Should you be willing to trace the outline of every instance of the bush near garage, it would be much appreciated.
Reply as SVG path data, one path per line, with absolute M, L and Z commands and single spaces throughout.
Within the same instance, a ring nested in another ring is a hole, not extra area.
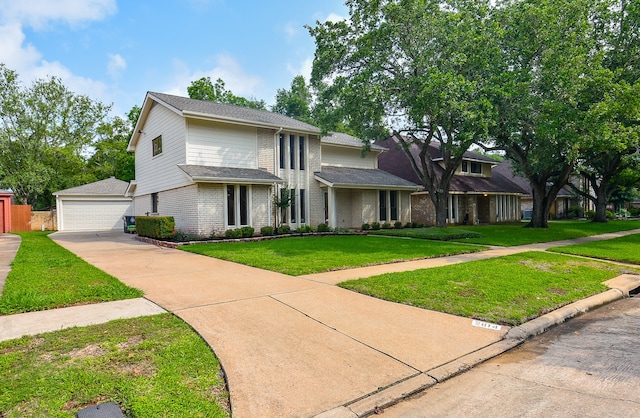
M 137 234 L 142 237 L 147 237 L 155 239 L 167 239 L 172 237 L 175 229 L 175 222 L 173 217 L 167 216 L 136 216 L 136 224 Z

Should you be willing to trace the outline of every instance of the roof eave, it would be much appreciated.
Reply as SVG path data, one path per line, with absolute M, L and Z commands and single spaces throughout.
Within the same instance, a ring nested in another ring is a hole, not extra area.
M 190 176 L 191 180 L 197 183 L 227 184 L 228 183 L 238 184 L 253 185 L 263 185 L 282 184 L 286 182 L 281 179 L 251 179 L 243 178 L 221 177 L 215 177 L 215 178 L 203 176 Z
M 274 124 L 260 123 L 243 119 L 224 117 L 198 112 L 183 110 L 182 114 L 185 118 L 189 118 L 213 121 L 239 125 L 250 126 L 261 128 L 274 129 L 282 129 L 311 134 L 320 134 L 321 130 L 317 128 L 315 129 L 307 129 L 295 127 L 275 125 Z

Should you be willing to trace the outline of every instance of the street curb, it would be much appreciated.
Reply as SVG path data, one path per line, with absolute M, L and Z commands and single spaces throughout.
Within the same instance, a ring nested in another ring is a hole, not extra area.
M 636 275 L 624 274 L 603 283 L 611 288 L 602 293 L 569 304 L 517 327 L 510 329 L 502 340 L 482 348 L 436 368 L 424 372 L 379 391 L 354 401 L 316 415 L 315 418 L 354 418 L 367 417 L 382 412 L 384 408 L 389 407 L 411 396 L 458 375 L 488 360 L 506 352 L 520 345 L 530 338 L 543 333 L 550 328 L 560 324 L 571 318 L 614 301 L 628 297 L 631 291 L 640 288 L 640 276 Z

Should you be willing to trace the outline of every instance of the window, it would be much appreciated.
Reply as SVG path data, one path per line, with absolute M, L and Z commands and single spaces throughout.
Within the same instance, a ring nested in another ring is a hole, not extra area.
M 468 165 L 467 161 L 463 161 L 461 164 L 461 172 L 467 173 L 468 171 Z
M 398 206 L 397 191 L 393 190 L 389 191 L 390 201 L 390 218 L 393 222 L 394 221 L 398 220 Z
M 300 223 L 304 224 L 305 222 L 306 224 L 306 210 L 305 193 L 305 189 L 301 189 L 299 190 L 300 204 Z
M 482 167 L 481 163 L 475 162 L 471 162 L 471 173 L 476 174 L 482 174 Z
M 290 206 L 291 222 L 294 223 L 296 222 L 296 202 L 295 189 L 291 189 L 290 192 L 291 204 Z
M 280 135 L 279 133 L 279 165 L 281 169 L 285 169 L 285 135 L 281 133 Z
M 380 221 L 387 221 L 387 192 L 382 190 L 380 191 L 379 192 L 379 211 Z
M 227 203 L 226 207 L 227 223 L 228 226 L 244 226 L 249 225 L 250 221 L 249 216 L 249 208 L 250 204 L 249 199 L 249 186 L 243 185 L 227 185 L 226 189 L 227 193 Z
M 299 169 L 301 170 L 305 170 L 305 137 L 300 135 L 299 140 Z
M 289 168 L 291 169 L 295 169 L 295 155 L 296 157 L 295 148 L 295 135 L 289 135 L 289 149 L 290 161 Z
M 162 153 L 162 136 L 159 136 L 152 140 L 152 155 L 154 156 L 158 155 Z
M 158 213 L 158 194 L 156 193 L 152 193 L 151 196 L 151 212 L 154 213 Z

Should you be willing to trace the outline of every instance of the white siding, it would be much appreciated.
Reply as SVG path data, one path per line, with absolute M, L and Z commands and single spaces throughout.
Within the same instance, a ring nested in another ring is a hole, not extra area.
M 154 105 L 150 111 L 149 115 L 141 130 L 145 133 L 141 135 L 135 151 L 135 167 L 137 186 L 135 195 L 139 196 L 170 189 L 177 188 L 191 184 L 184 172 L 176 165 L 185 163 L 185 122 L 182 117 L 161 105 Z M 162 154 L 152 156 L 152 139 L 162 135 Z
M 342 167 L 373 169 L 377 168 L 377 152 L 370 152 L 364 157 L 361 156 L 361 149 L 355 149 L 331 146 L 332 145 L 322 144 L 322 165 L 328 165 Z
M 257 145 L 257 128 L 195 120 L 187 121 L 188 128 L 186 164 L 222 167 L 247 168 L 254 169 L 258 168 Z

